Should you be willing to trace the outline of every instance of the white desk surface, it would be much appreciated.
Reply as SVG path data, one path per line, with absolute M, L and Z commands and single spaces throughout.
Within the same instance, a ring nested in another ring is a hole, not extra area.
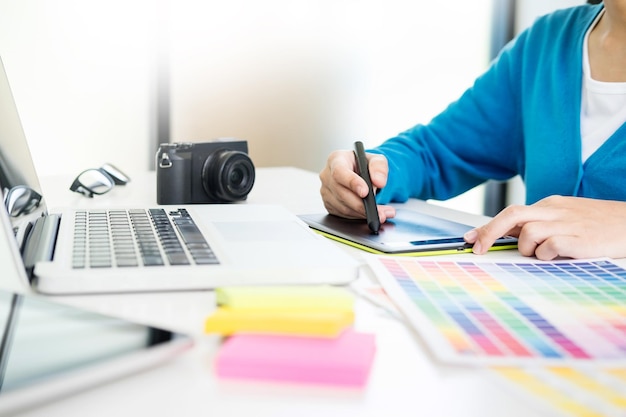
M 211 291 L 187 292 L 119 295 L 54 297 L 58 300 L 109 314 L 185 332 L 196 337 L 196 344 L 193 349 L 163 366 L 26 412 L 23 416 L 155 416 L 316 416 L 482 416 L 520 416 L 539 415 L 538 410 L 515 392 L 502 387 L 485 372 L 478 369 L 448 366 L 435 362 L 421 342 L 419 336 L 400 320 L 365 300 L 357 297 L 355 329 L 376 334 L 377 353 L 367 386 L 360 390 L 252 382 L 223 381 L 216 378 L 212 368 L 212 360 L 219 344 L 219 338 L 202 334 L 203 322 L 214 308 L 214 297 Z M 298 214 L 324 211 L 319 192 L 318 174 L 294 168 L 259 168 L 254 188 L 248 198 L 248 203 L 279 203 Z M 135 204 L 139 206 L 156 205 L 154 172 L 131 175 L 132 182 L 124 187 L 117 187 L 107 194 L 89 200 L 68 190 L 72 177 L 42 178 L 42 186 L 50 206 L 97 207 Z M 415 204 L 440 215 L 475 224 L 481 224 L 485 219 L 414 201 Z M 517 257 L 516 250 L 485 255 L 493 257 Z M 346 250 L 358 257 L 373 255 L 345 246 Z M 368 270 L 363 268 L 359 280 L 371 280 Z

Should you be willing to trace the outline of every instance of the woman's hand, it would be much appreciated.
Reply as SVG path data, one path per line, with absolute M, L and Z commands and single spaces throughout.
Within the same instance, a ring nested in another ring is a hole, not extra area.
M 466 242 L 474 244 L 473 253 L 483 254 L 491 247 L 497 238 L 507 235 L 518 237 L 518 246 L 520 253 L 526 256 L 534 256 L 542 260 L 551 260 L 558 257 L 581 258 L 607 257 L 616 258 L 626 257 L 626 202 L 602 200 L 577 197 L 551 196 L 529 206 L 512 205 L 506 208 L 488 223 L 469 232 L 465 236 Z
M 368 193 L 367 183 L 356 173 L 356 161 L 353 151 L 342 150 L 333 152 L 329 155 L 326 165 L 319 175 L 322 184 L 320 192 L 325 206 L 329 213 L 347 218 L 365 218 L 365 212 L 363 199 Z M 370 176 L 374 190 L 384 187 L 387 181 L 388 169 L 387 159 L 383 155 L 367 154 Z M 379 205 L 378 210 L 381 223 L 385 222 L 387 218 L 395 217 L 395 210 L 392 206 Z

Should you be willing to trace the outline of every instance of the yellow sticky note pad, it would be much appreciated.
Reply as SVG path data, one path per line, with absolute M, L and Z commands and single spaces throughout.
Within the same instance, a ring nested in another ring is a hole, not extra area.
M 206 319 L 205 332 L 228 335 L 239 332 L 269 333 L 324 336 L 335 337 L 354 322 L 354 295 L 343 288 L 327 286 L 238 286 L 236 287 L 225 287 L 216 289 L 216 296 L 219 307 L 215 313 Z
M 241 287 L 226 287 L 216 289 L 217 302 L 221 307 L 255 309 L 280 309 L 290 311 L 300 310 L 319 311 L 325 310 L 351 312 L 353 311 L 354 295 L 344 288 L 328 286 L 265 286 L 253 287 L 243 286 Z
M 351 311 L 303 309 L 290 310 L 280 309 L 258 309 L 219 307 L 205 322 L 205 333 L 218 333 L 224 335 L 230 335 L 237 332 L 258 333 L 268 333 L 323 336 L 335 337 L 354 322 L 354 313 Z

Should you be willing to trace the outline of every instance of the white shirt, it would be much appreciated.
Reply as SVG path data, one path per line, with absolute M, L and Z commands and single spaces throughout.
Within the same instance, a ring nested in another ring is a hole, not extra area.
M 581 116 L 580 122 L 581 126 L 582 148 L 581 156 L 583 164 L 626 120 L 626 82 L 603 82 L 592 79 L 589 61 L 588 48 L 588 41 L 589 35 L 605 11 L 602 11 L 590 27 L 585 36 L 583 46 L 583 74 Z

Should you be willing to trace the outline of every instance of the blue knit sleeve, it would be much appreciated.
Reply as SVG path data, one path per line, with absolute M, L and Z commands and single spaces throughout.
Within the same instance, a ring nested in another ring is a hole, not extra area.
M 389 163 L 389 176 L 387 185 L 376 196 L 380 204 L 391 202 L 403 202 L 412 197 L 422 199 L 449 199 L 489 179 L 505 180 L 519 173 L 523 166 L 523 150 L 519 95 L 520 66 L 518 61 L 524 46 L 524 36 L 522 35 L 506 47 L 485 73 L 456 101 L 451 104 L 428 124 L 419 124 L 386 141 L 380 146 L 369 151 L 385 155 Z

